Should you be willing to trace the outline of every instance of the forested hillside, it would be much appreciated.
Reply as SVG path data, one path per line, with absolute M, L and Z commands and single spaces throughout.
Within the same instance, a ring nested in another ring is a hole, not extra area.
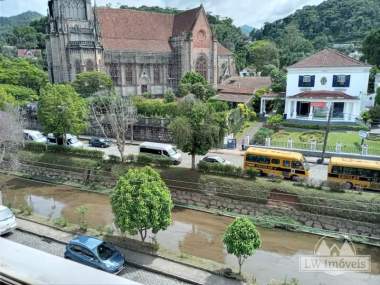
M 281 38 L 286 28 L 290 25 L 296 25 L 306 38 L 310 40 L 315 44 L 320 45 L 324 43 L 330 43 L 361 42 L 369 31 L 372 29 L 380 27 L 380 0 L 327 0 L 316 6 L 306 6 L 286 18 L 270 23 L 266 23 L 262 29 L 251 33 L 252 38 L 264 38 L 276 41 Z
M 12 31 L 14 27 L 25 26 L 27 25 L 34 20 L 39 20 L 42 16 L 42 15 L 36 12 L 28 11 L 26 12 L 15 16 L 7 17 L 0 17 L 0 37 L 5 34 Z

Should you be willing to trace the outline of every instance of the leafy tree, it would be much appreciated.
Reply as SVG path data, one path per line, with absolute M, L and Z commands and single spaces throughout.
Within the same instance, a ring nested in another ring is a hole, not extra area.
M 377 66 L 380 67 L 380 28 L 377 29 L 370 32 L 364 40 L 363 42 L 362 49 L 364 56 L 364 58 L 368 60 L 369 63 Z
M 197 72 L 187 72 L 181 80 L 179 88 L 179 93 L 180 97 L 187 96 L 185 95 L 191 94 L 189 93 L 194 94 L 197 98 L 201 100 L 206 101 L 217 93 L 215 91 L 212 87 L 202 75 Z
M 179 114 L 182 115 L 177 117 L 170 123 L 169 128 L 173 136 L 173 138 L 178 148 L 192 156 L 192 169 L 195 169 L 195 155 L 205 155 L 212 147 L 216 147 L 224 136 L 225 128 L 225 118 L 219 116 L 206 104 L 196 100 L 184 100 L 179 107 Z
M 14 99 L 10 101 L 14 101 L 17 105 L 23 105 L 30 102 L 38 100 L 38 96 L 36 92 L 32 89 L 20 86 L 5 84 L 0 84 L 0 94 L 7 94 L 5 95 L 10 96 Z
M 314 51 L 312 43 L 309 40 L 305 39 L 303 35 L 295 25 L 291 25 L 286 27 L 278 42 L 280 49 L 280 66 L 288 66 L 296 62 L 312 53 Z
M 252 64 L 256 67 L 257 71 L 262 71 L 263 67 L 266 65 L 273 65 L 276 67 L 280 66 L 279 65 L 279 52 L 277 48 L 275 43 L 267 40 L 258 40 L 260 41 L 253 42 L 249 47 L 249 52 L 250 64 Z
M 301 9 L 290 15 L 284 18 L 271 23 L 265 23 L 264 27 L 260 30 L 263 38 L 274 40 L 278 38 L 289 25 L 297 25 L 306 39 L 313 41 L 314 47 L 319 49 L 314 42 L 319 41 L 318 37 L 327 37 L 329 43 L 337 43 L 362 41 L 370 29 L 380 26 L 380 6 L 378 0 L 329 0 L 315 6 L 306 5 Z
M 1 88 L 0 89 L 0 110 L 3 110 L 5 106 L 10 105 L 10 106 L 14 106 L 17 105 L 16 100 L 14 97 L 5 90 Z
M 120 177 L 111 195 L 111 203 L 113 212 L 115 216 L 115 223 L 123 233 L 127 232 L 132 235 L 139 233 L 142 241 L 145 241 L 149 229 L 155 234 L 160 230 L 164 230 L 170 225 L 172 220 L 171 215 L 171 211 L 173 207 L 170 192 L 158 173 L 150 167 L 145 167 L 138 169 L 130 169 L 125 175 Z
M 254 254 L 255 250 L 261 246 L 261 240 L 260 235 L 255 226 L 251 220 L 247 218 L 238 218 L 229 225 L 224 234 L 223 241 L 227 249 L 227 253 L 235 255 L 238 259 L 239 269 L 239 274 L 241 274 L 241 268 L 245 260 L 250 256 Z
M 376 91 L 375 103 L 376 105 L 380 105 L 380 87 L 378 87 Z
M 379 122 L 380 120 L 380 105 L 375 105 L 374 107 L 369 110 L 369 118 L 370 118 L 372 122 Z
M 270 75 L 272 71 L 277 69 L 277 67 L 271 64 L 267 64 L 269 65 L 264 65 L 261 70 L 261 76 L 270 76 Z
M 46 85 L 48 81 L 47 74 L 42 70 L 37 67 L 24 59 L 11 59 L 0 56 L 0 84 L 6 84 L 22 86 L 28 88 L 35 90 L 37 92 Z
M 94 95 L 99 92 L 100 93 L 107 93 L 107 94 L 111 92 L 113 88 L 113 83 L 111 78 L 106 74 L 102 72 L 93 71 L 91 72 L 84 72 L 79 74 L 76 78 L 72 84 L 77 93 L 83 97 L 89 97 Z
M 274 92 L 285 92 L 286 88 L 287 80 L 286 74 L 285 72 L 281 70 L 276 68 L 277 69 L 273 69 L 270 75 L 271 77 L 272 83 L 271 87 Z
M 39 35 L 35 29 L 33 27 L 29 26 L 22 26 L 18 27 L 15 27 L 11 33 L 7 34 L 6 39 L 6 40 L 9 45 L 13 45 L 17 47 L 18 48 L 22 48 L 33 49 L 38 47 L 39 39 Z
M 46 133 L 54 133 L 57 137 L 61 137 L 64 141 L 66 133 L 77 134 L 86 129 L 88 110 L 86 101 L 78 95 L 70 85 L 58 84 L 56 85 L 48 84 L 40 96 L 38 112 L 38 119 L 42 124 Z

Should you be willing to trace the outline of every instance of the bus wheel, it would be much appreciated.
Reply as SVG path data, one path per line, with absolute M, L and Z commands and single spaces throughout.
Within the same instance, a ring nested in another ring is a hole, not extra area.
M 345 182 L 347 183 L 344 183 L 341 185 L 342 189 L 349 190 L 353 188 L 353 184 L 349 182 Z
M 292 181 L 298 182 L 299 180 L 300 182 L 300 177 L 296 175 L 294 175 L 291 177 Z

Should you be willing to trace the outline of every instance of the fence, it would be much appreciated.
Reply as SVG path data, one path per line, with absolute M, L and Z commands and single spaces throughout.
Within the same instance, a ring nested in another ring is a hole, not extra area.
M 291 138 L 287 141 L 275 141 L 268 137 L 265 140 L 265 145 L 256 145 L 258 146 L 288 150 L 293 150 L 310 153 L 314 153 L 317 157 L 322 152 L 323 148 L 323 143 L 318 143 L 315 141 L 311 141 L 306 143 L 298 142 L 294 142 Z M 369 146 L 366 144 L 362 145 L 362 146 L 358 144 L 349 146 L 339 143 L 335 145 L 326 145 L 326 153 L 335 154 L 361 156 L 368 156 L 376 157 L 380 160 L 380 149 L 373 146 Z

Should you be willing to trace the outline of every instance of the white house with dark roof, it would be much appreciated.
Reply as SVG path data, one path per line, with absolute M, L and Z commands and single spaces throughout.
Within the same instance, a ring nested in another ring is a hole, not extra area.
M 355 122 L 362 112 L 372 104 L 368 99 L 367 89 L 368 87 L 369 73 L 371 66 L 350 57 L 332 49 L 325 49 L 288 67 L 285 112 L 287 119 L 292 119 L 318 121 L 325 121 L 328 119 L 329 107 L 333 108 L 332 117 L 332 121 L 341 122 Z

